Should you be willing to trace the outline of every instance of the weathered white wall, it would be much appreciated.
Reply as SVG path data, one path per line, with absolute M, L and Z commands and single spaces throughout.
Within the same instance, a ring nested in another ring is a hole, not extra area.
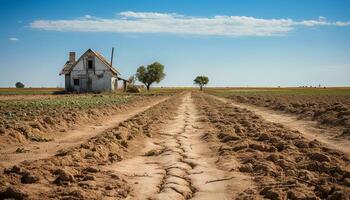
M 85 57 L 81 59 L 80 59 L 71 72 L 71 86 L 73 86 L 74 90 L 79 92 L 88 91 L 88 81 L 90 78 L 91 82 L 91 91 L 110 91 L 115 89 L 115 83 L 116 77 L 104 63 L 97 58 L 93 56 L 93 61 L 94 65 L 93 69 L 86 69 L 88 68 L 87 64 L 88 56 Z M 80 85 L 78 86 L 74 86 L 74 79 L 80 79 Z

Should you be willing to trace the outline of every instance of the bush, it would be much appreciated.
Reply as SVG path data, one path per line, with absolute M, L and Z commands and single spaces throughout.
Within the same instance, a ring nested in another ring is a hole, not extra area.
M 16 88 L 24 88 L 25 86 L 23 83 L 19 82 L 18 82 L 15 84 Z
M 127 89 L 126 91 L 132 93 L 139 93 L 141 91 L 140 88 L 136 87 L 138 86 L 133 85 L 129 85 L 128 84 Z

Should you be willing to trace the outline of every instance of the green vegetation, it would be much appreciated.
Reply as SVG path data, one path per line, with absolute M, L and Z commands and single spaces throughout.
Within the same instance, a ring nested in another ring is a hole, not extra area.
M 152 90 L 148 92 L 144 91 L 138 94 L 132 94 L 135 95 L 146 95 L 144 96 L 151 95 L 149 96 L 156 95 L 173 95 L 173 94 L 181 92 L 186 91 L 194 90 L 194 88 L 182 87 L 154 87 L 156 88 L 152 88 Z
M 296 95 L 343 95 L 350 96 L 350 88 L 207 88 L 208 93 L 214 94 L 222 96 L 237 95 L 249 95 L 268 94 L 275 95 L 283 94 Z M 62 88 L 0 88 L 0 95 L 33 95 L 50 94 L 61 93 L 65 90 Z M 159 87 L 155 87 L 150 93 L 142 92 L 139 94 L 126 94 L 129 95 L 162 95 L 173 94 L 179 92 L 193 90 L 196 88 L 190 87 L 165 87 L 163 88 Z M 107 95 L 116 95 L 123 96 L 124 94 L 120 92 L 112 93 L 101 93 Z M 85 95 L 77 95 L 73 94 L 71 95 L 62 95 L 65 96 L 73 96 L 71 97 L 79 96 L 83 96 Z M 86 96 L 93 96 L 93 94 L 87 94 Z M 59 94 L 58 97 L 62 97 Z
M 184 90 L 182 89 L 156 88 L 150 92 L 134 93 L 136 94 L 126 93 L 112 93 L 90 94 L 78 94 L 56 95 L 49 96 L 49 98 L 44 97 L 42 98 L 31 99 L 5 100 L 0 100 L 0 122 L 3 116 L 6 119 L 12 119 L 20 117 L 33 116 L 37 116 L 43 114 L 51 114 L 51 112 L 70 111 L 74 112 L 78 110 L 85 110 L 93 108 L 98 108 L 125 104 L 137 98 L 141 98 L 142 96 L 171 95 Z
M 30 100 L 26 100 L 4 101 L 0 101 L 0 110 L 8 110 L 12 107 L 18 109 L 38 109 L 59 108 L 80 108 L 78 109 L 94 108 L 102 106 L 122 104 L 127 102 L 134 97 L 130 95 L 119 95 L 115 94 L 107 95 L 95 95 L 91 94 L 89 95 L 73 95 L 57 96 L 57 98 L 49 98 Z
M 23 100 L 0 101 L 0 127 L 14 126 L 16 129 L 15 123 L 25 121 L 39 121 L 43 120 L 49 124 L 56 124 L 60 119 L 67 118 L 74 120 L 79 113 L 89 111 L 90 109 L 111 108 L 114 106 L 125 104 L 137 98 L 136 96 L 128 95 L 117 95 L 113 94 L 109 95 L 96 95 L 91 94 L 87 95 L 73 95 L 57 96 L 57 98 L 47 98 Z M 33 138 L 26 129 L 21 129 L 18 131 L 26 132 L 26 137 L 39 142 L 40 138 Z
M 149 90 L 151 85 L 156 82 L 157 83 L 164 79 L 165 75 L 164 70 L 164 65 L 161 64 L 157 62 L 155 62 L 152 64 L 147 66 L 147 68 L 143 66 L 140 66 L 137 70 L 136 76 L 138 80 L 144 84 L 146 87 L 148 92 Z
M 142 90 L 135 85 L 131 84 L 130 83 L 127 87 L 126 92 L 131 93 L 140 93 L 141 91 Z
M 65 90 L 62 88 L 0 88 L 0 95 L 31 95 L 48 94 L 61 93 Z
M 203 90 L 203 86 L 209 83 L 209 78 L 205 76 L 197 76 L 194 80 L 194 84 L 196 84 L 200 86 L 200 90 L 202 91 Z
M 15 84 L 16 88 L 24 88 L 25 86 L 23 83 L 19 82 L 18 82 Z
M 350 94 L 350 88 L 211 88 L 207 90 L 207 94 L 208 93 L 220 96 L 241 95 L 330 95 L 345 96 L 349 96 Z

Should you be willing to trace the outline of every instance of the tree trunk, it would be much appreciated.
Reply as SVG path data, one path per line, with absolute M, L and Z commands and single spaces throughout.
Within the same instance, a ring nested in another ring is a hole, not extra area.
M 148 92 L 150 89 L 150 84 L 148 84 L 146 86 Z
M 204 90 L 203 89 L 203 86 L 201 84 L 200 86 L 200 91 Z

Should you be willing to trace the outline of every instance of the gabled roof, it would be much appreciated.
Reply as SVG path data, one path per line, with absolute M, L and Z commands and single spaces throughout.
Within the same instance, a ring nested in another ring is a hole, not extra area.
M 120 73 L 104 58 L 101 54 L 90 49 L 88 49 L 78 60 L 73 63 L 72 63 L 69 61 L 67 61 L 65 65 L 63 67 L 59 75 L 68 74 L 71 72 L 74 67 L 80 60 L 84 58 L 86 54 L 91 53 L 96 57 L 110 69 L 110 71 L 116 75 L 120 75 Z
M 76 64 L 74 63 L 69 62 L 71 61 L 67 61 L 63 67 L 60 73 L 59 74 L 59 75 L 68 74 L 69 74 L 72 68 L 73 64 Z

